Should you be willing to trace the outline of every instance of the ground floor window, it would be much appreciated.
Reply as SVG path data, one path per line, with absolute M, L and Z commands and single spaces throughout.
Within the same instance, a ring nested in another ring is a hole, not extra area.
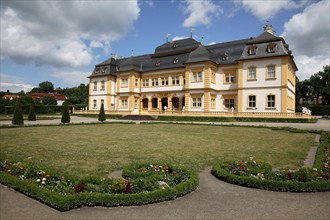
M 157 108 L 158 106 L 158 99 L 157 98 L 153 98 L 152 101 L 152 108 Z
M 139 108 L 138 107 L 138 99 L 135 99 L 134 106 L 135 109 Z
M 97 104 L 97 102 L 94 98 L 93 103 L 93 108 L 96 108 Z
M 198 107 L 199 109 L 202 105 L 202 101 L 201 98 L 192 98 L 192 106 L 194 107 Z
M 148 98 L 144 98 L 142 101 L 142 108 L 147 109 L 148 107 Z
M 229 109 L 234 108 L 235 108 L 235 100 L 233 99 L 225 99 L 225 107 Z
M 211 98 L 211 109 L 215 109 L 216 103 L 216 99 L 215 98 Z
M 268 95 L 267 98 L 267 107 L 270 108 L 275 108 L 275 95 Z
M 250 95 L 248 98 L 248 107 L 251 108 L 255 108 L 256 106 L 256 96 L 254 95 Z
M 174 109 L 178 109 L 179 107 L 179 98 L 178 97 L 174 97 L 173 99 L 172 97 L 172 104 Z
M 128 100 L 126 99 L 122 99 L 121 102 L 121 108 L 128 108 Z

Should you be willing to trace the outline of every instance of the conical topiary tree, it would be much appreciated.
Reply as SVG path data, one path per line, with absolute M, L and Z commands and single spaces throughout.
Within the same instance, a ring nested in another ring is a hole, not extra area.
M 32 104 L 30 104 L 29 112 L 28 117 L 28 121 L 36 121 L 36 119 L 35 106 L 33 102 Z
M 70 123 L 70 115 L 68 106 L 65 102 L 63 109 L 63 111 L 61 121 L 63 123 Z
M 104 104 L 102 102 L 101 107 L 98 117 L 98 121 L 101 121 L 102 122 L 106 120 L 104 108 Z
M 23 114 L 22 110 L 22 106 L 20 100 L 17 98 L 13 116 L 12 123 L 14 125 L 24 125 Z

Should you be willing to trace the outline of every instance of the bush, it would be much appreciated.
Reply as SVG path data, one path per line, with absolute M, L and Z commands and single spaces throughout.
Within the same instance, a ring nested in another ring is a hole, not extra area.
M 63 111 L 61 121 L 63 123 L 70 123 L 70 115 L 68 106 L 65 102 L 63 109 Z
M 23 114 L 22 110 L 22 106 L 19 99 L 17 99 L 16 103 L 13 117 L 12 122 L 13 125 L 24 125 Z
M 149 169 L 150 163 L 142 164 L 136 164 L 124 169 L 128 175 L 126 179 L 122 178 L 114 179 L 103 179 L 91 176 L 83 178 L 79 180 L 72 179 L 71 181 L 63 176 L 39 167 L 31 163 L 27 165 L 19 162 L 14 162 L 6 160 L 0 160 L 0 183 L 8 186 L 61 211 L 65 211 L 85 205 L 88 206 L 107 206 L 140 205 L 164 201 L 171 200 L 184 195 L 196 189 L 198 185 L 198 176 L 194 173 L 183 168 L 162 164 L 154 165 L 154 169 Z M 144 175 L 150 171 L 150 175 Z M 170 179 L 174 180 L 171 183 Z
M 98 117 L 98 121 L 101 121 L 102 122 L 106 120 L 105 115 L 104 109 L 104 105 L 102 102 L 100 110 Z
M 269 164 L 252 160 L 248 161 L 240 160 L 238 161 L 222 161 L 215 163 L 212 169 L 212 174 L 219 179 L 231 183 L 244 186 L 261 189 L 276 191 L 305 192 L 325 191 L 329 191 L 330 189 L 329 171 L 314 169 L 303 168 L 297 171 L 286 170 L 278 171 L 272 171 L 271 167 Z
M 28 117 L 28 121 L 36 121 L 35 104 L 34 106 L 34 104 L 30 104 L 30 107 Z
M 306 107 L 310 110 L 312 111 L 312 115 L 321 115 L 321 116 L 325 115 L 329 116 L 330 114 L 330 105 L 307 105 Z

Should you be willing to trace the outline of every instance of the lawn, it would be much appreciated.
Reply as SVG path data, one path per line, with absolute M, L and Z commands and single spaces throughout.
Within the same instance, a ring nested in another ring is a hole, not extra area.
M 283 130 L 275 131 L 265 128 L 230 127 L 226 126 L 149 124 L 98 124 L 93 125 L 50 126 L 42 127 L 25 127 L 5 129 L 0 129 L 1 141 L 1 156 L 13 158 L 26 161 L 28 157 L 32 157 L 32 161 L 37 162 L 41 161 L 46 166 L 81 177 L 87 175 L 95 175 L 104 176 L 133 162 L 160 161 L 168 161 L 174 164 L 181 164 L 196 171 L 200 171 L 207 166 L 211 166 L 218 159 L 236 159 L 252 157 L 269 162 L 274 168 L 297 168 L 301 167 L 309 149 L 313 144 L 315 134 L 305 133 L 291 133 Z
M 61 118 L 61 115 L 57 115 L 53 114 L 51 115 L 36 115 L 38 121 L 39 120 L 50 120 L 54 119 Z M 5 115 L 1 114 L 0 117 L 0 121 L 11 121 L 13 117 L 13 115 Z M 27 120 L 28 119 L 28 115 L 26 114 L 23 115 L 24 120 Z

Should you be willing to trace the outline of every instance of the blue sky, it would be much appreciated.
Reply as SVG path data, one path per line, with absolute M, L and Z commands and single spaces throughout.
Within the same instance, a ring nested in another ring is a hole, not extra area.
M 263 30 L 267 19 L 276 31 L 277 36 L 283 36 L 293 52 L 299 70 L 296 75 L 302 80 L 321 70 L 324 65 L 329 65 L 329 43 L 330 39 L 329 16 L 330 6 L 329 1 L 303 0 L 272 0 L 266 1 L 252 0 L 218 1 L 206 0 L 138 1 L 132 0 L 128 1 L 69 1 L 31 1 L 1 0 L 1 75 L 0 90 L 16 92 L 21 90 L 28 91 L 43 81 L 52 81 L 56 87 L 63 88 L 77 86 L 81 83 L 86 83 L 95 65 L 109 58 L 113 52 L 118 56 L 128 57 L 132 54 L 139 55 L 153 52 L 155 48 L 165 42 L 167 33 L 171 34 L 169 40 L 189 37 L 191 28 L 194 28 L 193 37 L 200 42 L 204 38 L 203 44 L 218 43 L 258 36 Z

